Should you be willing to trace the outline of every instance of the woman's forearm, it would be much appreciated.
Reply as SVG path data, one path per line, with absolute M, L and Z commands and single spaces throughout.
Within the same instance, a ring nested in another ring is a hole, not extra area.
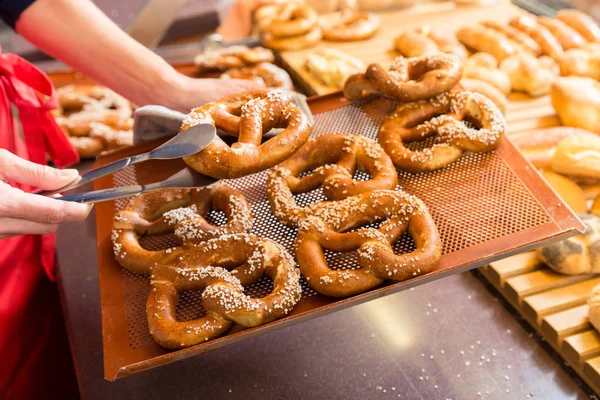
M 62 61 L 93 79 L 115 90 L 136 104 L 141 105 L 153 103 L 169 106 L 177 100 L 168 97 L 177 92 L 177 87 L 185 84 L 185 80 L 166 61 L 131 38 L 116 25 L 89 0 L 38 0 L 21 15 L 16 25 L 18 33 L 48 54 Z

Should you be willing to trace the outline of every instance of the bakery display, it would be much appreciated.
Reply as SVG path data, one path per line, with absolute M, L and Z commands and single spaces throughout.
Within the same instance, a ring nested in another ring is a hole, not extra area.
M 550 91 L 551 85 L 556 79 L 559 73 L 559 66 L 552 58 L 545 56 L 537 58 L 526 53 L 522 53 L 517 55 L 506 58 L 500 65 L 500 69 L 509 76 L 512 90 L 526 93 L 532 97 L 537 97 L 547 95 Z
M 379 30 L 380 26 L 379 17 L 372 13 L 366 13 L 356 12 L 349 10 L 343 10 L 343 11 L 327 14 L 320 17 L 319 21 L 323 34 L 323 39 L 331 41 L 355 41 L 364 40 L 370 38 Z
M 281 162 L 296 152 L 308 139 L 311 129 L 309 119 L 292 101 L 284 92 L 275 90 L 259 90 L 232 95 L 215 102 L 193 109 L 183 122 L 181 132 L 193 126 L 204 123 L 212 124 L 227 135 L 237 137 L 237 141 L 230 146 L 218 136 L 201 152 L 182 158 L 190 167 L 205 175 L 220 179 L 240 177 L 267 169 Z M 283 132 L 261 144 L 263 135 L 274 128 L 284 128 Z
M 293 83 L 288 73 L 283 69 L 269 62 L 265 62 L 254 65 L 236 68 L 231 68 L 227 70 L 221 75 L 221 79 L 243 79 L 252 80 L 268 88 L 272 88 L 289 90 L 293 90 Z
M 553 83 L 550 93 L 552 104 L 558 115 L 563 125 L 586 129 L 600 134 L 600 82 L 594 80 L 590 78 L 578 77 L 561 77 Z
M 580 218 L 586 226 L 586 230 L 584 234 L 578 235 L 542 248 L 537 251 L 540 258 L 548 267 L 561 274 L 572 275 L 600 273 L 600 254 L 597 249 L 600 243 L 600 218 L 587 214 L 580 214 Z
M 212 71 L 216 70 L 223 71 L 233 68 L 241 68 L 263 63 L 274 63 L 274 56 L 271 50 L 258 46 L 254 47 L 250 47 L 243 45 L 237 45 L 214 49 L 198 55 L 194 58 L 194 63 L 200 71 Z
M 287 50 L 298 50 L 313 46 L 321 40 L 322 36 L 322 31 L 319 25 L 317 13 L 305 3 L 299 2 L 291 2 L 287 3 L 276 3 L 263 6 L 256 11 L 255 16 L 260 34 L 261 40 L 265 46 L 274 50 L 282 51 Z
M 379 131 L 379 141 L 384 149 L 390 156 L 395 166 L 400 170 L 415 173 L 437 170 L 455 162 L 465 151 L 486 152 L 496 148 L 503 136 L 505 128 L 504 118 L 493 102 L 480 94 L 463 91 L 452 91 L 437 96 L 431 99 L 399 104 L 391 114 L 384 120 Z M 406 145 L 411 142 L 424 141 L 431 137 L 435 138 L 433 143 L 425 148 L 414 150 Z
M 356 58 L 350 56 L 340 50 L 329 48 L 322 48 L 308 55 L 305 62 L 305 67 L 313 77 L 325 85 L 334 88 L 339 89 L 343 88 L 345 82 L 349 76 L 359 73 L 365 69 L 363 62 Z
M 113 150 L 132 145 L 133 141 L 133 121 L 132 117 L 133 107 L 127 100 L 105 87 L 93 85 L 70 85 L 57 89 L 57 95 L 60 107 L 54 114 L 57 123 L 82 158 L 90 158 L 95 157 L 108 150 Z
M 376 63 L 369 65 L 365 73 L 356 74 L 349 77 L 344 86 L 343 92 L 345 97 L 350 100 L 354 100 L 374 94 L 378 94 L 393 99 L 403 101 L 413 101 L 427 99 L 447 91 L 454 87 L 461 78 L 462 66 L 458 57 L 449 54 L 439 53 L 433 55 L 409 58 L 399 57 L 395 58 L 387 72 L 381 65 Z
M 204 342 L 222 335 L 235 324 L 245 327 L 254 327 L 281 318 L 290 312 L 301 298 L 301 289 L 298 270 L 292 257 L 282 246 L 270 240 L 247 234 L 235 234 L 216 237 L 164 263 L 160 263 L 153 267 L 150 282 L 150 292 L 146 306 L 149 330 L 154 340 L 163 347 L 170 349 L 180 349 Z M 207 314 L 199 318 L 186 321 L 177 321 L 176 308 L 180 293 L 189 290 L 202 290 L 202 306 Z M 256 282 L 264 275 L 273 281 L 273 289 L 271 293 L 261 298 L 254 298 L 244 293 L 244 288 Z M 238 266 L 231 270 L 231 265 Z
M 171 189 L 156 191 L 133 198 L 126 207 L 115 214 L 113 222 L 113 231 L 111 239 L 115 258 L 121 266 L 135 273 L 148 274 L 153 265 L 162 264 L 177 256 L 186 249 L 206 240 L 228 234 L 249 232 L 252 225 L 252 216 L 245 198 L 241 192 L 221 184 L 216 184 L 208 188 L 179 190 Z M 160 250 L 147 250 L 139 243 L 143 236 L 163 235 L 168 233 L 173 233 L 181 245 Z M 205 218 L 210 210 L 223 211 L 228 221 L 225 225 L 217 226 L 207 222 Z
M 296 256 L 302 273 L 306 278 L 309 285 L 317 292 L 332 297 L 345 297 L 361 293 L 380 285 L 385 280 L 401 281 L 430 272 L 435 268 L 441 256 L 441 244 L 438 231 L 426 206 L 421 200 L 402 191 L 376 190 L 347 198 L 343 201 L 318 203 L 312 208 L 313 212 L 301 222 L 296 243 Z M 323 253 L 324 249 L 335 252 L 344 252 L 356 250 L 359 268 L 350 270 L 331 270 Z M 393 252 L 392 245 L 404 232 L 408 232 L 414 240 L 416 248 L 413 252 L 397 255 Z M 378 229 L 366 228 L 355 230 L 372 222 L 384 220 Z
M 364 137 L 350 135 L 330 134 L 311 139 L 293 156 L 270 171 L 266 185 L 266 192 L 271 211 L 281 222 L 289 226 L 299 226 L 313 211 L 313 206 L 301 207 L 295 201 L 294 194 L 305 193 L 321 188 L 326 198 L 332 200 L 339 200 L 362 193 L 378 189 L 394 189 L 398 183 L 397 173 L 390 158 L 377 143 Z M 369 180 L 357 180 L 353 178 L 357 169 L 369 175 Z

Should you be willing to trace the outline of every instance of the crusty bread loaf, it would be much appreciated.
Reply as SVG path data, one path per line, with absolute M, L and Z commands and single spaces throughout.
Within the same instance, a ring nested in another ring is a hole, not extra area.
M 542 248 L 537 250 L 540 258 L 548 267 L 561 274 L 572 275 L 600 273 L 600 218 L 589 214 L 578 214 L 586 226 L 586 232 L 584 233 Z

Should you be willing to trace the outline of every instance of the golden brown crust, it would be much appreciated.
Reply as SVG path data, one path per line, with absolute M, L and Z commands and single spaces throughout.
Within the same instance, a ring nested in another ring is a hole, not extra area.
M 339 89 L 343 88 L 345 82 L 349 76 L 359 73 L 365 69 L 363 62 L 356 58 L 350 56 L 340 50 L 329 48 L 321 48 L 313 53 L 309 54 L 305 62 L 305 67 L 314 78 L 320 81 L 325 85 Z
M 484 21 L 482 24 L 487 27 L 496 31 L 502 34 L 517 44 L 521 49 L 530 54 L 537 57 L 541 55 L 542 50 L 538 43 L 529 36 L 516 28 L 512 26 L 503 24 L 495 21 Z
M 321 40 L 322 32 L 319 26 L 317 13 L 307 5 L 300 2 L 292 2 L 288 3 L 277 3 L 261 7 L 257 10 L 256 14 L 261 40 L 266 47 L 279 51 L 298 50 L 313 46 Z
M 476 79 L 464 78 L 460 80 L 460 84 L 465 90 L 481 94 L 491 100 L 498 108 L 505 115 L 508 105 L 508 100 L 506 96 L 499 90 L 494 86 L 487 82 Z
M 585 44 L 586 40 L 573 29 L 560 20 L 542 16 L 537 18 L 537 22 L 542 26 L 549 30 L 552 35 L 557 39 L 563 50 L 567 50 L 580 47 Z
M 194 62 L 201 71 L 220 70 L 225 70 L 233 68 L 241 68 L 265 62 L 270 63 L 274 62 L 274 56 L 271 50 L 261 47 L 250 47 L 242 45 L 221 48 L 203 53 L 195 57 Z
M 499 68 L 503 71 L 510 77 L 512 89 L 514 91 L 524 92 L 533 97 L 537 97 L 545 95 L 549 93 L 552 84 L 560 73 L 558 64 L 550 57 L 544 56 L 537 58 L 525 53 L 522 53 L 505 59 L 501 64 Z
M 477 93 L 455 91 L 440 95 L 431 100 L 400 104 L 384 121 L 379 132 L 379 141 L 398 169 L 405 171 L 416 173 L 440 169 L 456 161 L 464 151 L 483 152 L 490 151 L 496 148 L 504 133 L 505 125 L 504 118 L 492 101 Z M 414 151 L 406 147 L 405 143 L 425 140 L 433 135 L 437 139 L 432 147 Z
M 251 66 L 230 69 L 221 75 L 221 79 L 241 79 L 252 80 L 269 88 L 275 88 L 289 90 L 293 90 L 293 83 L 288 73 L 284 70 L 271 63 L 264 62 Z
M 308 117 L 294 105 L 289 96 L 278 90 L 257 90 L 229 96 L 195 109 L 187 116 L 182 125 L 181 132 L 195 125 L 206 123 L 211 124 L 222 130 L 227 134 L 238 138 L 237 142 L 230 146 L 217 136 L 213 140 L 207 147 L 198 153 L 182 158 L 190 167 L 205 175 L 221 179 L 230 179 L 262 171 L 282 162 L 296 152 L 308 139 L 311 129 Z M 261 144 L 263 134 L 273 128 L 284 128 L 283 132 Z
M 394 189 L 397 184 L 397 173 L 390 158 L 376 142 L 362 136 L 331 134 L 311 139 L 293 156 L 271 171 L 267 179 L 267 196 L 273 214 L 283 223 L 290 226 L 297 226 L 306 216 L 306 208 L 299 207 L 294 200 L 293 194 L 306 193 L 321 187 L 326 198 L 332 200 L 340 200 L 350 196 L 377 189 Z M 370 175 L 370 180 L 354 180 L 354 174 L 357 169 Z M 310 171 L 309 174 L 301 178 L 297 176 Z
M 565 9 L 558 11 L 556 18 L 564 23 L 576 31 L 589 42 L 600 42 L 600 28 L 593 18 L 583 12 L 573 9 Z
M 254 327 L 281 318 L 290 312 L 301 297 L 300 275 L 291 256 L 279 245 L 272 241 L 247 234 L 234 234 L 221 236 L 189 250 L 166 263 L 157 265 L 152 269 L 151 288 L 146 307 L 150 333 L 158 344 L 166 348 L 173 349 L 188 347 L 220 336 L 235 323 L 245 327 Z M 190 321 L 177 321 L 175 311 L 180 293 L 189 290 L 202 290 L 202 305 L 206 312 L 206 316 Z M 269 277 L 273 282 L 273 291 L 267 296 L 260 298 L 254 298 L 244 294 L 244 287 L 255 283 L 263 276 Z
M 342 11 L 325 15 L 320 18 L 320 23 L 323 33 L 323 39 L 333 41 L 354 41 L 365 40 L 373 36 L 379 30 L 380 26 L 379 17 L 371 13 L 362 13 L 346 11 Z
M 315 205 L 314 214 L 303 221 L 300 227 L 296 244 L 296 254 L 302 274 L 306 277 L 308 284 L 316 291 L 327 296 L 336 297 L 344 297 L 364 292 L 380 284 L 385 280 L 401 281 L 430 272 L 435 268 L 441 256 L 441 242 L 434 222 L 425 204 L 417 198 L 400 191 L 384 190 L 376 190 L 347 198 L 341 201 L 325 202 Z M 357 250 L 359 268 L 351 270 L 330 270 L 322 249 L 339 252 Z M 415 242 L 416 250 L 408 254 L 395 255 L 391 245 L 407 230 Z M 383 221 L 378 230 L 370 228 L 350 231 L 357 228 L 382 219 Z
M 527 16 L 520 16 L 512 19 L 508 24 L 512 26 L 528 35 L 537 42 L 541 49 L 543 54 L 557 60 L 563 52 L 562 46 L 549 30 L 537 23 L 535 18 Z
M 178 255 L 191 246 L 224 234 L 249 232 L 252 224 L 250 208 L 242 194 L 238 191 L 221 184 L 216 184 L 207 189 L 165 190 L 151 192 L 132 199 L 129 204 L 114 216 L 112 240 L 115 258 L 120 265 L 135 273 L 148 274 L 153 264 L 161 264 Z M 165 234 L 173 232 L 182 245 L 173 248 L 155 251 L 147 250 L 140 245 L 140 236 Z M 212 225 L 204 219 L 210 210 L 216 210 L 224 212 L 228 222 L 221 226 Z
M 510 78 L 507 73 L 499 69 L 498 61 L 489 53 L 478 52 L 474 54 L 466 60 L 463 70 L 463 77 L 484 81 L 495 87 L 505 95 L 508 95 L 511 91 L 512 87 Z
M 476 25 L 474 26 L 464 27 L 459 29 L 456 34 L 459 41 L 468 48 L 478 52 L 483 52 L 491 54 L 499 61 L 500 61 L 516 53 L 517 49 L 515 47 L 505 36 L 494 30 L 480 25 Z
M 404 57 L 415 57 L 429 55 L 439 52 L 439 47 L 434 41 L 425 35 L 415 32 L 407 31 L 402 33 L 394 39 L 394 45 L 397 51 Z
M 424 35 L 435 42 L 439 49 L 439 51 L 457 56 L 461 60 L 465 60 L 468 56 L 468 52 L 465 47 L 452 36 L 445 35 L 432 27 L 428 25 L 424 25 L 416 30 L 416 33 Z
M 439 53 L 434 55 L 410 58 L 398 57 L 392 62 L 389 72 L 378 64 L 371 64 L 365 73 L 351 76 L 344 85 L 344 95 L 349 101 L 375 94 L 381 95 L 401 101 L 411 101 L 427 99 L 449 90 L 457 84 L 462 74 L 462 66 L 458 57 L 449 54 Z

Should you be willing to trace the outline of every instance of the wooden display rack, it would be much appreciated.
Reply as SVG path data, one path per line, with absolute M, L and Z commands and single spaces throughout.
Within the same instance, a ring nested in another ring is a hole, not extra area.
M 570 366 L 596 393 L 600 395 L 600 334 L 589 323 L 587 300 L 593 288 L 600 283 L 600 275 L 580 275 L 572 276 L 559 274 L 550 269 L 539 260 L 535 252 L 527 252 L 492 263 L 479 269 L 482 274 L 538 333 L 551 345 Z

